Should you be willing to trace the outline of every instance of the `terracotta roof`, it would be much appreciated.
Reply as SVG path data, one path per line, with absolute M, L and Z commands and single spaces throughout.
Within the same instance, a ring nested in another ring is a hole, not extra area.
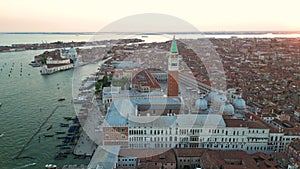
M 253 157 L 259 157 L 265 160 L 267 160 L 271 159 L 271 156 L 267 154 L 261 152 L 257 152 L 253 154 L 250 155 Z
M 179 149 L 175 149 L 176 154 L 177 152 L 177 157 L 198 157 L 202 156 L 204 152 L 208 150 L 209 149 L 193 148 L 177 148 Z
M 126 157 L 135 157 L 139 158 L 141 163 L 156 162 L 163 162 L 172 163 L 176 163 L 175 155 L 173 150 L 171 149 L 121 149 L 119 152 L 119 156 Z
M 161 169 L 161 163 L 160 165 L 156 165 L 152 163 L 145 163 L 138 165 L 137 169 Z
M 64 66 L 69 65 L 71 64 L 46 64 L 48 69 L 49 68 L 50 68 Z
M 224 119 L 226 126 L 227 127 L 246 127 L 245 121 L 242 119 Z
M 201 165 L 205 168 L 212 168 L 217 167 L 217 168 L 221 166 L 227 167 L 227 169 L 236 167 L 237 168 L 244 168 L 255 169 L 255 161 L 251 159 L 249 159 L 249 155 L 244 151 L 236 150 L 228 150 L 224 151 L 218 150 L 214 150 L 216 151 L 209 151 L 205 152 L 201 158 Z
M 145 157 L 157 155 L 165 152 L 169 150 L 170 149 L 164 148 L 160 148 L 162 149 L 120 149 L 119 154 L 119 156 L 128 157 Z
M 275 116 L 277 115 L 268 113 L 264 113 L 260 115 L 263 117 L 277 117 Z M 269 110 L 265 110 L 267 112 L 271 112 Z
M 223 169 L 248 169 L 244 167 L 246 166 L 240 165 L 231 165 L 225 164 L 224 166 L 223 164 Z
M 278 119 L 274 119 L 273 122 L 274 122 L 282 126 L 283 126 L 283 122 L 282 121 Z
M 150 88 L 155 89 L 159 89 L 161 88 L 159 84 L 152 74 L 147 70 L 143 70 L 139 72 L 133 77 L 132 82 L 132 84 L 135 84 L 143 86 L 150 86 Z
M 279 165 L 274 161 L 272 160 L 271 156 L 263 153 L 256 153 L 252 155 L 247 154 L 245 151 L 234 150 L 228 151 L 224 151 L 216 150 L 218 151 L 209 150 L 211 151 L 206 151 L 201 158 L 201 164 L 203 168 L 220 168 L 222 165 L 224 169 L 260 169 L 271 168 L 275 168 Z M 260 161 L 257 164 L 256 161 Z
M 299 152 L 300 150 L 300 139 L 297 139 L 293 140 L 290 144 L 290 146 L 294 148 L 295 150 Z
M 269 127 L 264 124 L 260 121 L 247 121 L 245 122 L 247 127 L 257 129 L 269 129 Z
M 263 120 L 258 116 L 252 113 L 246 113 L 245 116 L 250 119 L 252 118 L 254 120 L 258 121 L 264 125 L 268 128 L 269 128 L 271 134 L 272 133 L 279 133 L 279 129 L 276 128 Z

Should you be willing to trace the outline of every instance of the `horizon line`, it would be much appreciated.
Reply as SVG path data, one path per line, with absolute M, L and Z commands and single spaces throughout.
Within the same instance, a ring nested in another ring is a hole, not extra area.
M 276 34 L 285 33 L 300 33 L 300 30 L 296 31 L 278 30 L 277 31 L 273 30 L 257 30 L 241 31 L 238 30 L 234 31 L 183 31 L 175 32 L 177 31 L 163 32 L 94 32 L 84 31 L 80 32 L 74 31 L 75 32 L 59 31 L 32 31 L 34 32 L 28 31 L 17 31 L 7 32 L 5 31 L 1 32 L 0 30 L 0 34 L 101 34 L 110 33 L 129 34 L 150 34 L 148 35 L 154 34 L 152 35 L 159 34 L 175 34 L 173 33 L 182 34 L 194 34 L 219 33 L 272 33 Z

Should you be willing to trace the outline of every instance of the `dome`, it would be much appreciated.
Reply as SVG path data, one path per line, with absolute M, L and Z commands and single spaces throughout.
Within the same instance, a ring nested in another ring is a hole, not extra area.
M 75 54 L 76 52 L 75 48 L 73 47 L 72 46 L 69 50 L 69 54 Z
M 195 105 L 197 109 L 204 110 L 208 109 L 208 105 L 206 100 L 204 99 L 198 99 L 197 101 L 196 99 Z
M 245 100 L 240 97 L 242 96 L 239 97 L 235 99 L 234 99 L 233 103 L 235 108 L 238 109 L 246 109 L 246 104 Z
M 227 97 L 221 92 L 217 93 L 213 98 L 212 101 L 215 103 L 221 104 L 226 102 L 227 101 Z
M 217 94 L 217 92 L 215 91 L 213 91 L 209 93 L 207 97 L 208 101 L 212 101 L 212 100 Z
M 226 115 L 233 115 L 234 113 L 234 108 L 232 104 L 228 103 L 227 103 L 221 108 L 223 109 L 223 113 Z

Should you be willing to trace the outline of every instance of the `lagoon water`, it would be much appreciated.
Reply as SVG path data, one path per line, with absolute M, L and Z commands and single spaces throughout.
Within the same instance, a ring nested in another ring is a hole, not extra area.
M 32 163 L 37 163 L 37 165 L 29 168 L 41 168 L 48 163 L 53 163 L 62 166 L 65 164 L 88 164 L 89 159 L 75 159 L 70 155 L 66 160 L 54 160 L 54 155 L 61 150 L 55 146 L 62 143 L 55 137 L 44 137 L 44 134 L 55 134 L 56 131 L 65 131 L 68 129 L 59 127 L 59 123 L 68 123 L 62 118 L 66 116 L 75 116 L 74 108 L 71 103 L 72 97 L 72 86 L 73 70 L 66 71 L 47 76 L 42 76 L 39 72 L 40 68 L 34 68 L 28 65 L 35 55 L 41 54 L 45 50 L 37 50 L 35 51 L 26 51 L 7 53 L 0 53 L 0 102 L 2 105 L 0 108 L 0 133 L 5 133 L 0 139 L 0 169 L 6 169 L 21 168 L 27 164 Z M 21 43 L 40 43 L 62 41 L 66 42 L 75 41 L 99 40 L 125 38 L 130 38 L 135 36 L 108 34 L 95 36 L 91 35 L 63 34 L 0 34 L 0 46 Z M 54 114 L 42 128 L 40 132 L 36 135 L 25 150 L 20 157 L 32 157 L 32 159 L 25 158 L 23 159 L 13 159 L 15 156 L 38 129 L 38 128 L 58 105 L 64 105 L 64 107 L 59 107 Z M 173 35 L 151 36 L 144 38 L 147 42 L 169 40 Z M 179 38 L 199 38 L 203 35 L 175 35 Z M 233 35 L 210 35 L 206 37 L 217 37 L 228 38 Z M 294 35 L 275 35 L 278 37 L 300 37 L 300 34 Z M 65 97 L 67 99 L 61 103 L 56 100 L 61 97 Z M 52 129 L 47 131 L 47 128 L 52 125 Z M 240 35 L 247 37 L 256 37 L 254 36 Z M 267 37 L 271 35 L 264 35 Z
M 60 161 L 54 160 L 54 156 L 59 150 L 56 145 L 61 144 L 61 140 L 57 140 L 56 136 L 47 138 L 42 135 L 47 134 L 55 134 L 55 131 L 66 131 L 66 128 L 61 128 L 58 124 L 67 122 L 62 118 L 65 116 L 75 116 L 73 107 L 71 103 L 72 95 L 72 78 L 73 74 L 72 70 L 62 72 L 48 76 L 41 76 L 39 72 L 39 68 L 33 68 L 28 65 L 35 55 L 39 54 L 43 51 L 22 51 L 24 52 L 0 53 L 0 66 L 2 70 L 0 73 L 0 101 L 2 105 L 0 108 L 0 133 L 4 133 L 4 136 L 0 138 L 0 168 L 7 169 L 18 167 L 34 162 L 38 164 L 34 168 L 40 168 L 47 163 L 53 163 L 61 165 L 71 163 L 87 163 L 89 160 L 75 160 L 71 158 Z M 43 122 L 58 105 L 65 105 L 65 107 L 59 107 L 52 117 L 48 121 L 24 151 L 20 157 L 28 156 L 34 159 L 12 159 L 20 151 L 22 147 L 38 129 Z M 67 98 L 64 102 L 58 102 L 57 99 L 61 97 Z M 47 128 L 52 125 L 54 127 L 47 132 Z M 22 67 L 22 72 L 20 71 Z

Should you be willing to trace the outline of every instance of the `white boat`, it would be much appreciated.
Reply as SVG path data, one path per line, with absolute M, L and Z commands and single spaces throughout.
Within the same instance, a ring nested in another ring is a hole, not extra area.
M 25 165 L 25 167 L 34 166 L 37 164 L 35 163 L 32 163 Z
M 2 104 L 0 101 L 0 106 L 1 108 Z
M 56 169 L 57 167 L 57 165 L 51 164 L 46 164 L 45 167 L 47 169 Z
M 0 137 L 3 137 L 4 135 L 4 133 L 2 133 L 1 132 Z

